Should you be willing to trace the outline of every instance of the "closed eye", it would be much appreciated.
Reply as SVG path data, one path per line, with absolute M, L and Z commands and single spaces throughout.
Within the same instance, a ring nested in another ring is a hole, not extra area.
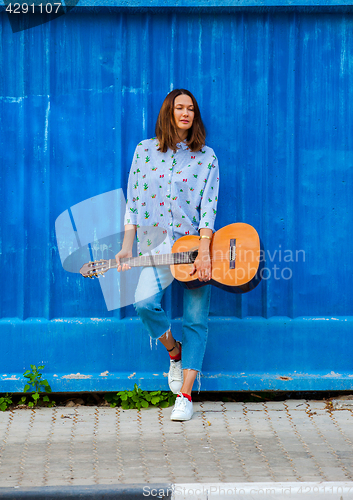
M 180 106 L 177 106 L 176 109 L 181 110 L 184 108 Z M 193 107 L 189 107 L 188 110 L 190 111 L 194 111 L 194 108 Z

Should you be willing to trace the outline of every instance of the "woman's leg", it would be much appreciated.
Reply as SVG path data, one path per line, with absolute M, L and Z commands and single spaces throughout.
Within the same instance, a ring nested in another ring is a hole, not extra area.
M 191 392 L 197 373 L 201 371 L 202 364 L 206 346 L 208 330 L 208 320 L 211 286 L 205 286 L 192 290 L 184 289 L 183 338 L 182 363 L 184 380 L 179 394 L 176 400 L 175 405 L 171 414 L 171 420 L 183 421 L 190 420 L 193 414 L 193 407 L 191 397 Z
M 162 266 L 158 268 L 151 268 L 147 267 L 142 270 L 138 285 L 136 290 L 134 307 L 141 318 L 151 338 L 158 339 L 166 348 L 170 356 L 170 366 L 168 376 L 168 383 L 171 391 L 175 393 L 179 393 L 183 379 L 183 375 L 181 365 L 181 352 L 180 344 L 175 341 L 170 329 L 170 323 L 164 311 L 161 306 L 161 301 L 166 287 L 170 284 L 173 279 L 169 266 Z
M 194 289 L 184 289 L 184 296 L 183 333 L 183 355 L 182 364 L 184 375 L 184 381 L 181 392 L 191 395 L 193 384 L 197 375 L 201 370 L 207 342 L 208 330 L 208 320 L 211 290 L 211 286 L 207 285 L 202 287 Z
M 183 369 L 183 383 L 182 387 L 180 391 L 184 394 L 189 394 L 187 395 L 191 396 L 191 394 L 194 382 L 198 373 L 198 371 L 197 370 L 187 369 Z
M 168 330 L 165 334 L 160 337 L 159 336 L 159 341 L 165 346 L 170 355 L 174 357 L 178 355 L 180 351 L 180 343 L 176 342 L 172 335 L 171 330 Z

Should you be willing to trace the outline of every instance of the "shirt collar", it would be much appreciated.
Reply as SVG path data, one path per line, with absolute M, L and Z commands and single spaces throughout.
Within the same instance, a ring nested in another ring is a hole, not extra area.
M 176 144 L 177 148 L 180 149 L 186 150 L 189 149 L 187 145 L 185 140 Z

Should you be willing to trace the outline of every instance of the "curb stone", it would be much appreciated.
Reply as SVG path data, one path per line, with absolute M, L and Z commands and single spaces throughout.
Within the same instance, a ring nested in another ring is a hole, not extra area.
M 172 485 L 169 483 L 156 483 L 158 484 L 104 485 L 78 486 L 62 486 L 26 487 L 0 488 L 0 496 L 1 500 L 12 500 L 16 499 L 27 500 L 62 500 L 66 499 L 73 500 L 83 499 L 92 500 L 144 500 L 147 498 L 159 499 L 172 498 Z
M 179 483 L 173 484 L 169 483 L 118 485 L 66 486 L 60 487 L 0 488 L 0 500 L 24 499 L 29 500 L 61 500 L 65 499 L 76 500 L 80 499 L 99 500 L 140 500 L 148 498 L 154 499 L 189 500 L 252 500 L 258 498 L 266 500 L 280 499 L 301 500 L 315 500 L 328 499 L 349 500 L 353 499 L 353 482 L 335 481 L 319 482 L 263 482 L 241 483 Z

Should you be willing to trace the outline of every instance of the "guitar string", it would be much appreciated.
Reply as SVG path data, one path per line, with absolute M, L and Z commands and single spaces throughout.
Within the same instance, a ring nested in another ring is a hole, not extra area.
M 188 251 L 186 252 L 175 252 L 170 254 L 166 254 L 162 255 L 158 254 L 154 256 L 146 255 L 148 256 L 142 256 L 134 257 L 130 258 L 132 262 L 126 262 L 122 261 L 122 264 L 126 263 L 132 267 L 142 267 L 152 263 L 152 266 L 156 267 L 156 263 L 152 260 L 159 260 L 157 266 L 165 264 L 166 265 L 177 265 L 192 264 L 196 258 L 194 260 L 190 260 L 190 257 L 193 251 Z M 92 271 L 100 269 L 98 268 L 100 264 L 102 268 L 108 262 L 109 268 L 116 268 L 118 263 L 113 259 L 102 261 L 96 261 L 91 263 L 90 262 Z M 213 258 L 211 257 L 210 262 L 230 262 L 229 257 Z M 141 262 L 136 266 L 133 265 L 135 260 Z M 239 259 L 235 262 L 239 263 Z M 98 269 L 92 269 L 94 267 Z
M 156 265 L 151 264 L 153 265 L 150 267 L 157 267 L 161 265 L 183 265 L 192 264 L 195 262 L 193 261 L 187 261 L 185 262 L 172 262 L 160 263 Z M 91 264 L 95 265 L 90 268 L 91 271 L 101 270 L 105 265 L 105 263 L 94 262 Z M 232 262 L 227 258 L 218 258 L 216 259 L 210 259 L 211 262 Z M 149 263 L 150 265 L 150 260 L 146 260 L 148 261 L 143 264 L 140 264 L 136 266 L 133 265 L 133 263 L 127 264 L 133 267 L 141 267 L 148 266 Z M 109 265 L 109 267 L 107 270 L 115 268 L 117 268 L 117 264 L 115 261 L 113 264 Z M 239 259 L 234 261 L 233 262 L 239 264 L 240 260 Z M 249 262 L 243 262 L 248 264 L 252 261 L 247 261 Z M 125 263 L 127 262 L 123 262 L 123 264 Z

